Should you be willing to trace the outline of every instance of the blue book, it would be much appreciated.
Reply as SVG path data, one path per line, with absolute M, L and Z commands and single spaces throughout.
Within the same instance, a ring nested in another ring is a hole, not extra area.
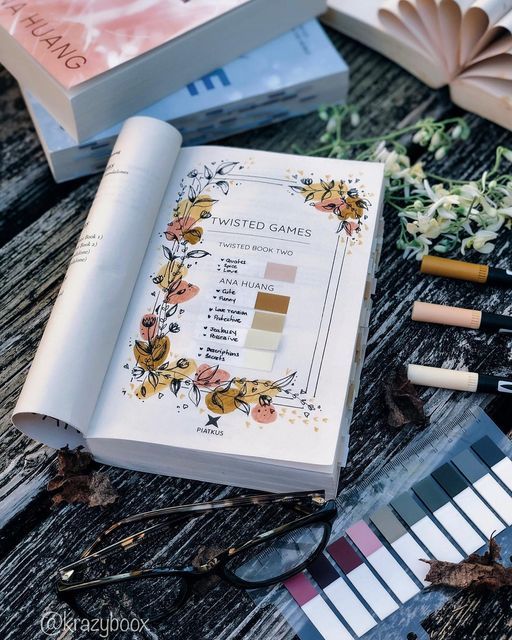
M 322 104 L 344 103 L 348 89 L 348 67 L 316 20 L 311 20 L 255 50 L 214 71 L 138 113 L 171 122 L 182 133 L 185 145 L 206 143 L 243 131 L 252 129 L 311 112 Z M 79 144 L 74 140 L 27 90 L 22 88 L 23 94 L 55 180 L 61 182 L 103 170 L 122 125 L 118 124 Z

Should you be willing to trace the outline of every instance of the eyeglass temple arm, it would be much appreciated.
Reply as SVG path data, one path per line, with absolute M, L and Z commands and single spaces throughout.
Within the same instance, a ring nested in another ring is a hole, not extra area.
M 264 505 L 276 503 L 298 503 L 308 500 L 315 503 L 319 506 L 323 506 L 325 499 L 323 491 L 316 491 L 312 492 L 297 492 L 277 494 L 260 494 L 249 496 L 243 496 L 214 501 L 169 507 L 157 510 L 135 514 L 124 519 L 121 523 L 128 523 L 152 518 L 181 513 L 189 512 L 195 514 L 223 508 L 236 508 L 244 506 L 259 505 Z
M 161 527 L 192 515 L 196 515 L 221 508 L 237 508 L 242 506 L 263 505 L 278 503 L 288 503 L 298 507 L 301 503 L 308 501 L 321 506 L 325 503 L 324 492 L 319 490 L 312 492 L 295 492 L 279 494 L 259 494 L 251 496 L 246 496 L 202 503 L 194 503 L 145 512 L 127 517 L 113 524 L 99 535 L 93 543 L 82 552 L 80 559 L 61 568 L 59 572 L 70 569 L 82 564 L 89 558 L 99 558 L 110 554 L 121 546 L 126 546 L 128 541 L 131 545 L 138 543 L 145 533 L 160 527 L 152 527 L 127 537 L 97 552 L 93 550 L 110 534 L 123 525 L 158 517 L 177 516 Z M 296 509 L 302 512 L 310 513 L 302 509 Z

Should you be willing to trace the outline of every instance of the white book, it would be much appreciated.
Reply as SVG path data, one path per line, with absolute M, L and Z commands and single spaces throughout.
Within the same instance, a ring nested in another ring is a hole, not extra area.
M 433 88 L 449 85 L 452 99 L 459 106 L 512 130 L 512 0 L 369 0 L 328 0 L 328 11 L 323 17 L 324 22 L 384 54 Z
M 322 104 L 339 104 L 345 101 L 348 90 L 349 74 L 347 65 L 317 21 L 312 20 L 195 81 L 136 114 L 162 119 L 174 125 L 182 134 L 184 144 L 203 144 L 229 135 L 311 112 Z M 54 178 L 58 183 L 103 170 L 122 125 L 118 124 L 79 144 L 69 135 L 30 92 L 22 88 L 23 94 Z
M 80 142 L 121 121 L 201 76 L 325 11 L 325 0 L 167 0 L 33 0 L 26 2 L 3 0 L 0 4 L 0 61 L 45 107 L 76 141 Z
M 157 119 L 137 117 L 126 120 L 106 169 L 12 418 L 16 426 L 27 434 L 54 447 L 84 445 L 98 461 L 133 469 L 265 490 L 324 489 L 330 497 L 336 493 L 339 466 L 346 457 L 350 417 L 362 360 L 360 343 L 368 323 L 369 304 L 381 230 L 383 164 L 306 157 L 221 147 L 181 147 L 181 136 L 175 128 Z

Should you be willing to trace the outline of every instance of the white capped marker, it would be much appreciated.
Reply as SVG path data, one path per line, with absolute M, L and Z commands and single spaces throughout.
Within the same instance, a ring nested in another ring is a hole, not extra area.
M 512 379 L 504 377 L 483 374 L 475 372 L 464 371 L 447 369 L 414 364 L 409 364 L 407 368 L 407 376 L 410 382 L 416 385 L 433 387 L 470 392 L 501 393 L 505 393 L 512 394 Z

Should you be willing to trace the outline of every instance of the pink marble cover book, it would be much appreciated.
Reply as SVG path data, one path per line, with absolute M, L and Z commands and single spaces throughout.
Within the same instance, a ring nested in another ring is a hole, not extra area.
M 186 33 L 251 0 L 31 0 L 24 2 L 17 0 L 0 0 L 0 25 L 12 36 L 64 87 L 70 88 L 94 77 Z

